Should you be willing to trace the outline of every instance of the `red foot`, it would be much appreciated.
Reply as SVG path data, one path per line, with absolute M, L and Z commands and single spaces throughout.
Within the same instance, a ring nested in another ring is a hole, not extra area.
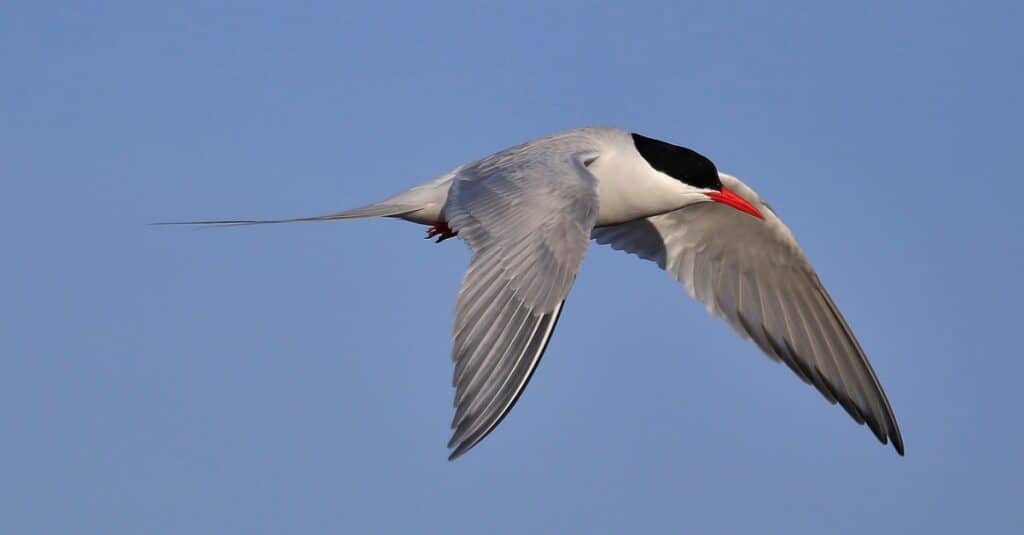
M 450 229 L 446 222 L 440 222 L 428 228 L 425 239 L 429 239 L 438 236 L 438 237 L 435 243 L 440 243 L 445 240 L 456 236 L 456 233 Z

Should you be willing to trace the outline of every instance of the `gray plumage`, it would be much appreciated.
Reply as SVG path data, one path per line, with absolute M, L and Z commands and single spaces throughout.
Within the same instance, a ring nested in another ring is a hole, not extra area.
M 618 129 L 601 127 L 571 130 L 524 143 L 462 166 L 376 204 L 323 216 L 274 220 L 214 220 L 171 224 L 240 225 L 378 217 L 394 217 L 432 226 L 428 236 L 462 237 L 473 253 L 458 294 L 453 331 L 455 405 L 450 460 L 463 455 L 494 430 L 519 398 L 543 355 L 591 239 L 654 262 L 678 280 L 692 296 L 704 302 L 711 313 L 726 320 L 739 335 L 752 340 L 770 358 L 781 361 L 833 403 L 839 403 L 858 422 L 867 424 L 883 444 L 890 440 L 901 455 L 904 443 L 887 399 L 862 349 L 788 229 L 754 191 L 730 175 L 718 173 L 714 163 L 694 151 Z

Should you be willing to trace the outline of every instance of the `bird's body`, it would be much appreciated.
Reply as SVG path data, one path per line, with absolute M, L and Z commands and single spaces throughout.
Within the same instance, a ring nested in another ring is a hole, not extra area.
M 698 198 L 691 190 L 676 180 L 654 170 L 640 157 L 629 133 L 619 129 L 603 127 L 593 127 L 566 131 L 509 148 L 472 163 L 460 166 L 425 183 L 395 195 L 377 204 L 384 206 L 406 206 L 415 211 L 392 215 L 418 224 L 433 225 L 446 220 L 444 214 L 451 187 L 456 178 L 474 177 L 478 180 L 512 169 L 547 165 L 552 154 L 565 155 L 566 160 L 557 164 L 584 165 L 596 184 L 598 207 L 596 226 L 604 226 L 623 222 L 676 209 Z
M 694 151 L 618 129 L 601 127 L 570 130 L 518 145 L 457 168 L 428 182 L 374 204 L 332 215 L 284 220 L 201 221 L 192 223 L 247 224 L 348 219 L 378 216 L 395 217 L 431 226 L 431 235 L 462 237 L 474 253 L 459 292 L 453 334 L 454 384 L 456 388 L 451 459 L 465 453 L 493 430 L 517 401 L 544 352 L 591 238 L 657 263 L 679 281 L 692 296 L 703 301 L 710 312 L 726 320 L 741 337 L 752 339 L 767 356 L 788 366 L 832 403 L 839 402 L 858 423 L 867 423 L 881 442 L 891 441 L 902 455 L 903 443 L 889 403 L 860 346 L 804 256 L 793 235 L 760 196 L 736 178 L 719 172 L 712 162 Z

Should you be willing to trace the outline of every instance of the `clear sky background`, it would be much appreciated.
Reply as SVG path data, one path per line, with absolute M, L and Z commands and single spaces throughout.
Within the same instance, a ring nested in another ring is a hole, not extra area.
M 478 3 L 48 2 L 12 2 L 0 11 L 0 533 L 368 533 L 372 532 L 1019 533 L 1022 525 L 1022 365 L 1021 123 L 1024 116 L 1024 15 L 1021 2 L 728 3 L 724 2 L 519 2 L 489 6 Z M 559 130 L 593 124 L 613 124 L 696 149 L 758 189 L 792 227 L 870 356 L 895 410 L 908 448 L 904 459 L 711 316 L 656 266 L 595 245 L 589 253 L 543 363 L 514 411 L 485 442 L 455 463 L 446 462 L 451 406 L 449 333 L 456 290 L 469 257 L 464 243 L 423 241 L 424 228 L 393 220 L 209 230 L 146 227 L 154 220 L 313 215 L 373 201 L 511 144 Z

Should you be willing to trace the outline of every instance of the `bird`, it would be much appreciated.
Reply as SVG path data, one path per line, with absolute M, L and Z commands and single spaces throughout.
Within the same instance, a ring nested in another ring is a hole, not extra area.
M 757 192 L 696 151 L 617 127 L 583 127 L 540 137 L 459 166 L 431 180 L 375 203 L 337 213 L 301 218 L 181 221 L 162 223 L 180 225 L 252 225 L 388 217 L 428 226 L 426 236 L 439 243 L 457 236 L 468 245 L 472 257 L 458 291 L 452 335 L 454 410 L 449 460 L 461 457 L 494 431 L 520 398 L 545 352 L 591 240 L 657 264 L 740 336 L 753 342 L 768 358 L 784 364 L 802 381 L 814 387 L 829 403 L 838 404 L 859 424 L 866 424 L 881 444 L 890 442 L 899 455 L 904 455 L 904 443 L 889 400 L 857 339 L 806 257 L 793 234 Z

